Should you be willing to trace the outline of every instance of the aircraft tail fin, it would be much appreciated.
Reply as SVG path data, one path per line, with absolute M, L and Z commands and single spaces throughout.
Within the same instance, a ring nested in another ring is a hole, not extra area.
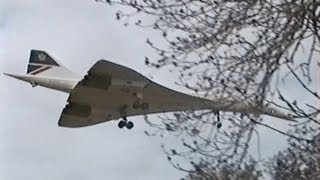
M 50 55 L 46 52 L 42 50 L 38 50 L 32 49 L 30 53 L 29 64 L 28 62 L 27 73 L 28 75 L 56 77 L 69 77 L 71 78 L 76 76 L 75 74 L 66 68 L 62 65 Z
M 31 50 L 28 67 L 27 70 L 27 74 L 36 75 L 44 71 L 49 69 L 53 66 L 59 67 L 60 66 L 49 54 L 44 51 L 38 50 Z

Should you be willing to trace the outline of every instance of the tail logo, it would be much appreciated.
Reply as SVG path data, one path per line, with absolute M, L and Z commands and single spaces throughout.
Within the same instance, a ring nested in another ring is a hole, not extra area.
M 41 61 L 46 61 L 46 55 L 43 53 L 39 53 L 38 55 L 38 59 Z
M 53 67 L 59 67 L 60 65 L 49 55 L 45 51 L 39 50 L 31 50 L 28 67 L 27 71 L 27 75 L 28 74 L 36 75 L 45 71 Z

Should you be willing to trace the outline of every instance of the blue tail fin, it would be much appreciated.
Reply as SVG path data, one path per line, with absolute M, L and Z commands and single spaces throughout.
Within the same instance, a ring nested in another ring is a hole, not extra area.
M 47 69 L 51 67 L 52 66 L 60 66 L 49 54 L 44 51 L 40 50 L 31 50 L 28 67 L 27 72 L 27 74 L 33 74 L 33 73 L 38 71 L 41 69 Z

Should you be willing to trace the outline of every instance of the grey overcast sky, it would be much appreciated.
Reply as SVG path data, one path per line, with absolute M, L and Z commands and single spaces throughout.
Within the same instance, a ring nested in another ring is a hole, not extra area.
M 184 174 L 172 167 L 167 161 L 160 147 L 160 139 L 147 137 L 143 132 L 149 128 L 140 117 L 131 118 L 135 123 L 135 128 L 130 131 L 118 129 L 115 121 L 85 128 L 75 129 L 60 128 L 56 125 L 62 109 L 65 105 L 68 95 L 58 92 L 41 88 L 33 88 L 29 85 L 1 75 L 0 80 L 0 179 L 12 180 L 22 179 L 43 180 L 62 180 L 77 179 L 81 180 L 120 179 L 178 179 Z M 58 0 L 54 1 L 44 0 L 0 0 L 0 72 L 25 73 L 30 49 L 41 49 L 46 51 L 67 67 L 76 72 L 83 74 L 98 60 L 102 58 L 130 67 L 146 75 L 153 74 L 155 81 L 172 88 L 176 88 L 173 83 L 176 79 L 168 73 L 158 72 L 154 75 L 154 70 L 145 67 L 143 61 L 145 56 L 152 56 L 152 50 L 144 43 L 147 37 L 159 39 L 157 34 L 133 26 L 125 27 L 115 19 L 115 10 L 104 5 L 96 3 L 92 0 Z M 265 129 L 261 129 L 261 150 L 263 155 L 269 156 L 284 146 L 286 140 L 277 134 Z M 169 144 L 175 144 L 179 141 L 173 138 L 164 140 Z M 256 156 L 256 145 L 253 145 L 252 152 Z M 280 122 L 276 126 L 284 125 Z M 275 124 L 276 120 L 269 123 Z
M 0 179 L 12 180 L 22 179 L 43 180 L 58 179 L 62 180 L 77 179 L 81 180 L 118 179 L 177 179 L 184 174 L 176 170 L 168 162 L 160 147 L 160 141 L 155 138 L 149 138 L 143 133 L 148 127 L 140 117 L 132 118 L 135 123 L 135 127 L 132 131 L 124 130 L 120 131 L 117 127 L 117 121 L 86 128 L 76 129 L 61 128 L 57 126 L 57 121 L 69 95 L 42 88 L 32 88 L 27 84 L 0 75 L 0 92 L 1 96 L 0 111 Z M 40 49 L 45 50 L 67 67 L 76 72 L 83 74 L 99 59 L 104 58 L 133 68 L 148 76 L 152 70 L 144 67 L 144 56 L 149 55 L 150 50 L 145 43 L 147 36 L 154 37 L 152 33 L 137 30 L 134 26 L 126 28 L 120 23 L 115 20 L 115 12 L 103 4 L 98 4 L 91 0 L 48 1 L 34 0 L 23 1 L 17 0 L 0 0 L 0 72 L 25 73 L 30 49 Z M 168 78 L 159 78 L 156 80 L 161 83 L 167 82 Z

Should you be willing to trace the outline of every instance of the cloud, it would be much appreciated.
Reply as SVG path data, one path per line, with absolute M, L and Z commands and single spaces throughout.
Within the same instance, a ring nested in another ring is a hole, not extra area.
M 81 179 L 177 179 L 184 174 L 173 168 L 167 161 L 160 147 L 160 140 L 156 138 L 150 138 L 144 135 L 143 131 L 149 128 L 140 117 L 129 118 L 135 122 L 135 128 L 130 131 L 117 129 L 116 122 L 110 122 L 86 128 L 74 129 L 61 128 L 57 126 L 57 121 L 69 95 L 42 88 L 33 88 L 29 85 L 0 75 L 0 95 L 1 99 L 0 108 L 0 179 Z M 30 49 L 40 49 L 45 50 L 67 67 L 79 73 L 83 74 L 98 60 L 103 58 L 132 68 L 146 75 L 153 73 L 155 81 L 175 89 L 180 89 L 172 83 L 176 80 L 170 73 L 154 75 L 153 69 L 146 68 L 143 61 L 145 56 L 154 56 L 153 51 L 144 43 L 147 36 L 157 40 L 161 39 L 154 32 L 139 29 L 133 26 L 125 27 L 114 19 L 115 10 L 105 5 L 85 0 L 53 1 L 33 0 L 27 1 L 7 0 L 0 3 L 0 72 L 25 73 Z M 285 139 L 272 131 L 264 129 L 260 134 L 262 145 L 262 154 L 270 155 L 279 149 L 279 146 L 284 147 Z M 284 125 L 271 119 L 268 123 L 281 127 Z M 251 153 L 256 154 L 255 144 Z M 172 140 L 172 145 L 177 142 Z
M 149 138 L 142 133 L 149 128 L 140 117 L 129 118 L 135 122 L 135 128 L 130 131 L 117 129 L 117 122 L 111 122 L 87 128 L 73 129 L 62 128 L 57 126 L 57 121 L 69 95 L 42 88 L 32 88 L 27 84 L 0 75 L 1 110 L 0 117 L 1 126 L 0 131 L 1 140 L 0 147 L 0 178 L 5 179 L 148 179 L 180 178 L 183 173 L 176 170 L 168 163 L 160 147 L 160 141 L 155 138 Z M 25 74 L 30 49 L 44 49 L 69 68 L 79 73 L 84 74 L 96 60 L 103 58 L 134 68 L 145 74 L 151 71 L 143 66 L 144 55 L 151 54 L 149 48 L 145 44 L 145 39 L 151 36 L 157 38 L 154 34 L 131 27 L 126 28 L 114 20 L 114 11 L 106 6 L 89 1 L 43 1 L 37 0 L 29 1 L 7 0 L 5 6 L 1 6 L 1 12 L 6 11 L 5 24 L 6 31 L 0 31 L 1 42 L 0 47 L 0 71 Z

